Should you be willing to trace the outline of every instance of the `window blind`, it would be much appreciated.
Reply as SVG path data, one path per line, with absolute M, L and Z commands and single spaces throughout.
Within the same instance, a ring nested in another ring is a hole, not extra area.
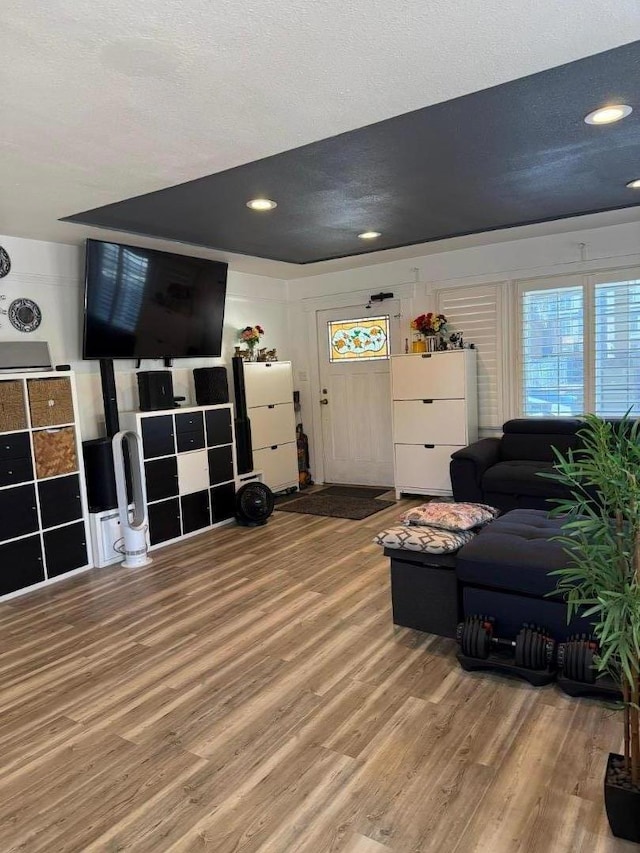
M 479 429 L 484 430 L 500 430 L 503 422 L 500 391 L 502 363 L 498 330 L 500 326 L 501 308 L 501 291 L 499 285 L 487 285 L 461 288 L 444 288 L 437 292 L 437 310 L 448 318 L 450 327 L 454 330 L 463 332 L 465 343 L 474 343 L 477 350 L 477 372 Z
M 595 358 L 595 412 L 602 416 L 622 416 L 630 407 L 636 418 L 640 413 L 640 280 L 596 284 L 594 296 L 595 318 L 594 340 Z
M 521 316 L 522 413 L 527 416 L 572 415 L 584 412 L 584 339 L 583 318 L 584 296 L 582 286 L 566 286 L 526 290 L 522 293 Z

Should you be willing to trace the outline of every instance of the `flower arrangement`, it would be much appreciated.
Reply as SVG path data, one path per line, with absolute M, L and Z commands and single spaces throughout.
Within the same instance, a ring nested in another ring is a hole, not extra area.
M 446 316 L 442 314 L 436 314 L 430 311 L 429 313 L 420 315 L 411 321 L 411 329 L 416 331 L 425 336 L 444 335 L 448 329 Z
M 238 331 L 238 338 L 241 342 L 246 344 L 251 351 L 260 342 L 260 338 L 265 334 L 264 330 L 260 325 L 256 324 L 255 326 L 248 326 Z

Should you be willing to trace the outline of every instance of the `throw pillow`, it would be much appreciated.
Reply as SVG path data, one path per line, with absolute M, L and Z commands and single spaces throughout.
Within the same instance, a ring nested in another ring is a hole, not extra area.
M 381 532 L 374 538 L 374 542 L 385 547 L 403 549 L 435 554 L 445 554 L 455 551 L 473 539 L 475 534 L 470 531 L 462 531 L 456 532 L 432 527 L 397 525 Z
M 485 504 L 442 502 L 431 502 L 419 506 L 404 513 L 401 520 L 404 525 L 430 526 L 452 531 L 466 531 L 485 524 L 493 520 L 498 515 L 498 510 Z

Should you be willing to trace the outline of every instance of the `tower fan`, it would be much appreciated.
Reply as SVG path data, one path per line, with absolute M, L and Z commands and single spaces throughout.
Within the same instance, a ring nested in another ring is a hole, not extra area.
M 116 433 L 112 440 L 113 446 L 114 466 L 119 515 L 123 539 L 123 546 L 121 552 L 125 558 L 121 565 L 125 568 L 137 568 L 148 565 L 152 560 L 147 556 L 147 537 L 148 521 L 145 484 L 142 453 L 142 441 L 139 435 L 132 431 L 121 431 Z M 126 446 L 132 483 L 133 501 L 133 509 L 130 510 L 127 492 L 125 464 L 125 446 Z
M 266 524 L 267 520 L 274 510 L 274 497 L 272 491 L 263 483 L 256 481 L 243 485 L 236 494 L 236 521 L 242 526 L 257 526 Z

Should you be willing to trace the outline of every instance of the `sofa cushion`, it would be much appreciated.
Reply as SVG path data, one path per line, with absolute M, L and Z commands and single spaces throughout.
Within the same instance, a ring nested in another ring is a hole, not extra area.
M 410 509 L 401 516 L 402 523 L 411 525 L 428 526 L 454 531 L 465 531 L 485 524 L 493 520 L 500 513 L 496 509 L 484 504 L 469 502 L 460 502 L 432 501 Z
M 374 542 L 387 548 L 402 549 L 435 554 L 443 554 L 455 551 L 463 545 L 471 541 L 475 534 L 470 531 L 453 532 L 435 528 L 401 525 L 397 525 L 381 532 L 374 538 Z
M 502 461 L 523 460 L 532 460 L 544 462 L 554 462 L 556 458 L 553 448 L 565 455 L 569 449 L 577 449 L 581 443 L 577 433 L 585 424 L 578 418 L 519 418 L 507 421 L 503 426 L 503 435 L 500 447 L 500 456 Z
M 543 498 L 564 497 L 568 495 L 565 487 L 551 480 L 539 476 L 540 472 L 553 472 L 553 464 L 538 461 L 524 460 L 513 460 L 498 463 L 486 471 L 483 480 L 483 492 L 488 493 L 498 493 L 520 495 L 539 496 Z
M 555 590 L 558 578 L 547 575 L 550 571 L 566 567 L 568 557 L 560 544 L 550 538 L 560 533 L 562 523 L 561 519 L 550 519 L 545 511 L 520 509 L 508 513 L 480 531 L 474 539 L 460 550 L 457 557 L 456 575 L 462 583 L 513 591 L 536 596 L 543 596 Z

